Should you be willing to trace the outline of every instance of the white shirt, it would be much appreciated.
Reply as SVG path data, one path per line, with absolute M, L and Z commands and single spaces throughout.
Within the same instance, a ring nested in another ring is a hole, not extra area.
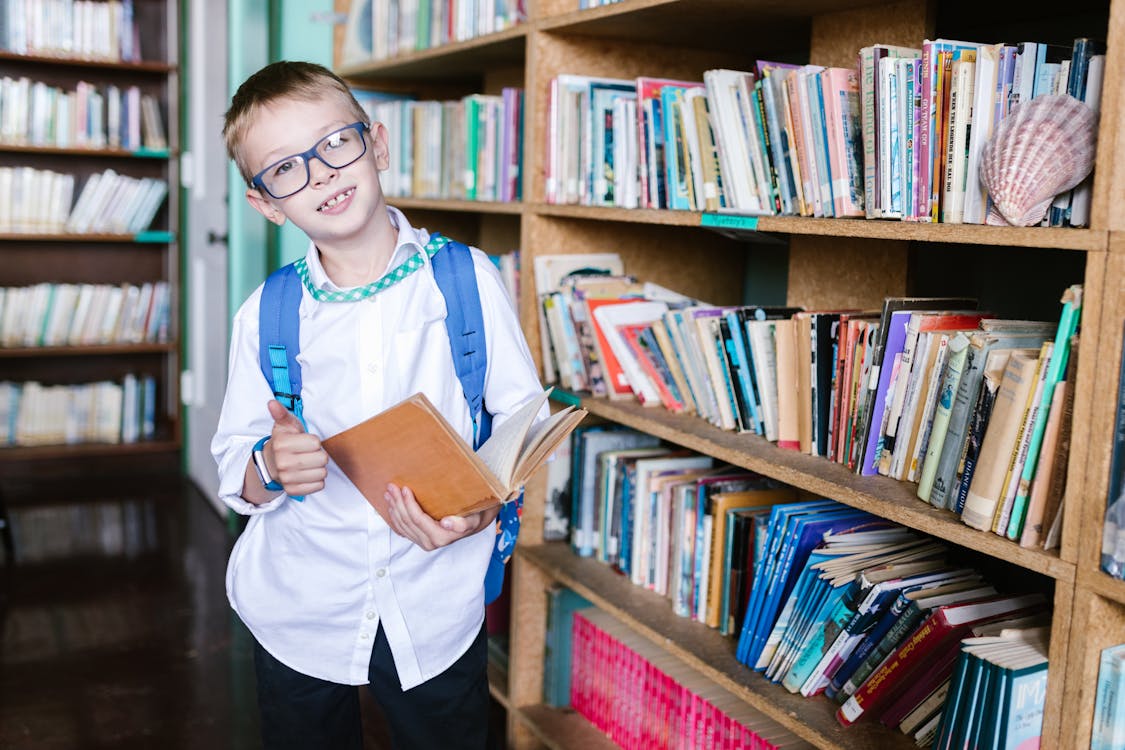
M 342 684 L 366 684 L 373 641 L 380 622 L 384 628 L 404 691 L 442 673 L 463 654 L 479 632 L 483 618 L 483 581 L 495 539 L 495 526 L 429 553 L 392 531 L 332 461 L 323 490 L 297 502 L 283 495 L 263 505 L 253 505 L 240 496 L 251 448 L 274 424 L 265 406 L 273 394 L 260 369 L 258 341 L 260 286 L 237 311 L 233 325 L 227 389 L 212 450 L 219 467 L 220 497 L 232 510 L 252 516 L 231 553 L 226 579 L 229 602 L 264 648 L 282 663 L 304 674 Z M 421 390 L 468 442 L 472 442 L 472 423 L 453 364 L 445 325 L 446 307 L 428 261 L 420 270 L 366 300 L 350 303 L 316 302 L 305 289 L 300 306 L 300 353 L 305 417 L 309 431 L 326 439 Z M 498 425 L 541 387 L 511 302 L 494 265 L 479 249 L 472 250 L 489 348 L 484 400 Z M 389 209 L 399 237 L 388 271 L 425 246 L 430 234 L 411 227 L 400 211 Z M 337 290 L 324 271 L 314 245 L 306 255 L 311 282 L 319 288 Z

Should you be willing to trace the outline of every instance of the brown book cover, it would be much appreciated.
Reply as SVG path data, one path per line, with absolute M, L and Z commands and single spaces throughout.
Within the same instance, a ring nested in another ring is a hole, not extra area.
M 323 441 L 323 447 L 380 515 L 388 519 L 385 493 L 388 482 L 411 489 L 422 509 L 434 519 L 473 513 L 514 498 L 525 481 L 581 421 L 587 411 L 568 406 L 540 422 L 534 421 L 550 391 L 545 391 L 529 401 L 494 430 L 492 436 L 475 453 L 423 393 L 417 393 L 394 406 Z

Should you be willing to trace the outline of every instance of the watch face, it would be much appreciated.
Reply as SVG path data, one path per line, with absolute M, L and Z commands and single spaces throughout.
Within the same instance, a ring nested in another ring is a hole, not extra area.
M 261 449 L 253 450 L 252 456 L 255 468 L 264 487 L 269 488 L 269 485 L 274 484 L 273 479 L 269 472 L 263 453 Z

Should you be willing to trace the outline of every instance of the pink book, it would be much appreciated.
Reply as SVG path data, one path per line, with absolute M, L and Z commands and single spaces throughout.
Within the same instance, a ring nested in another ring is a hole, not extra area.
M 836 217 L 863 217 L 863 176 L 860 161 L 861 149 L 859 119 L 859 85 L 857 71 L 853 68 L 826 68 L 821 74 L 827 135 L 828 158 L 832 181 L 833 206 Z

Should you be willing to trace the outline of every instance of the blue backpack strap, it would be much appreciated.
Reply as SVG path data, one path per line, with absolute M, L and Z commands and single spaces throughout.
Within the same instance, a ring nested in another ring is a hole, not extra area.
M 487 368 L 487 353 L 483 315 L 471 251 L 465 244 L 450 240 L 433 257 L 431 261 L 436 281 L 445 298 L 448 312 L 446 323 L 454 365 L 468 404 L 474 427 L 474 448 L 478 448 L 491 434 L 491 417 L 484 405 L 484 387 Z M 503 504 L 496 521 L 497 537 L 485 580 L 485 602 L 492 603 L 501 593 L 506 565 L 518 537 L 523 501 L 522 493 L 515 501 Z
M 299 310 L 302 291 L 302 284 L 293 264 L 289 264 L 270 274 L 265 283 L 261 297 L 259 313 L 259 349 L 260 367 L 276 399 L 295 415 L 304 424 L 301 394 L 302 382 L 300 366 L 296 359 L 299 349 Z M 297 501 L 304 500 L 303 496 L 291 496 Z

